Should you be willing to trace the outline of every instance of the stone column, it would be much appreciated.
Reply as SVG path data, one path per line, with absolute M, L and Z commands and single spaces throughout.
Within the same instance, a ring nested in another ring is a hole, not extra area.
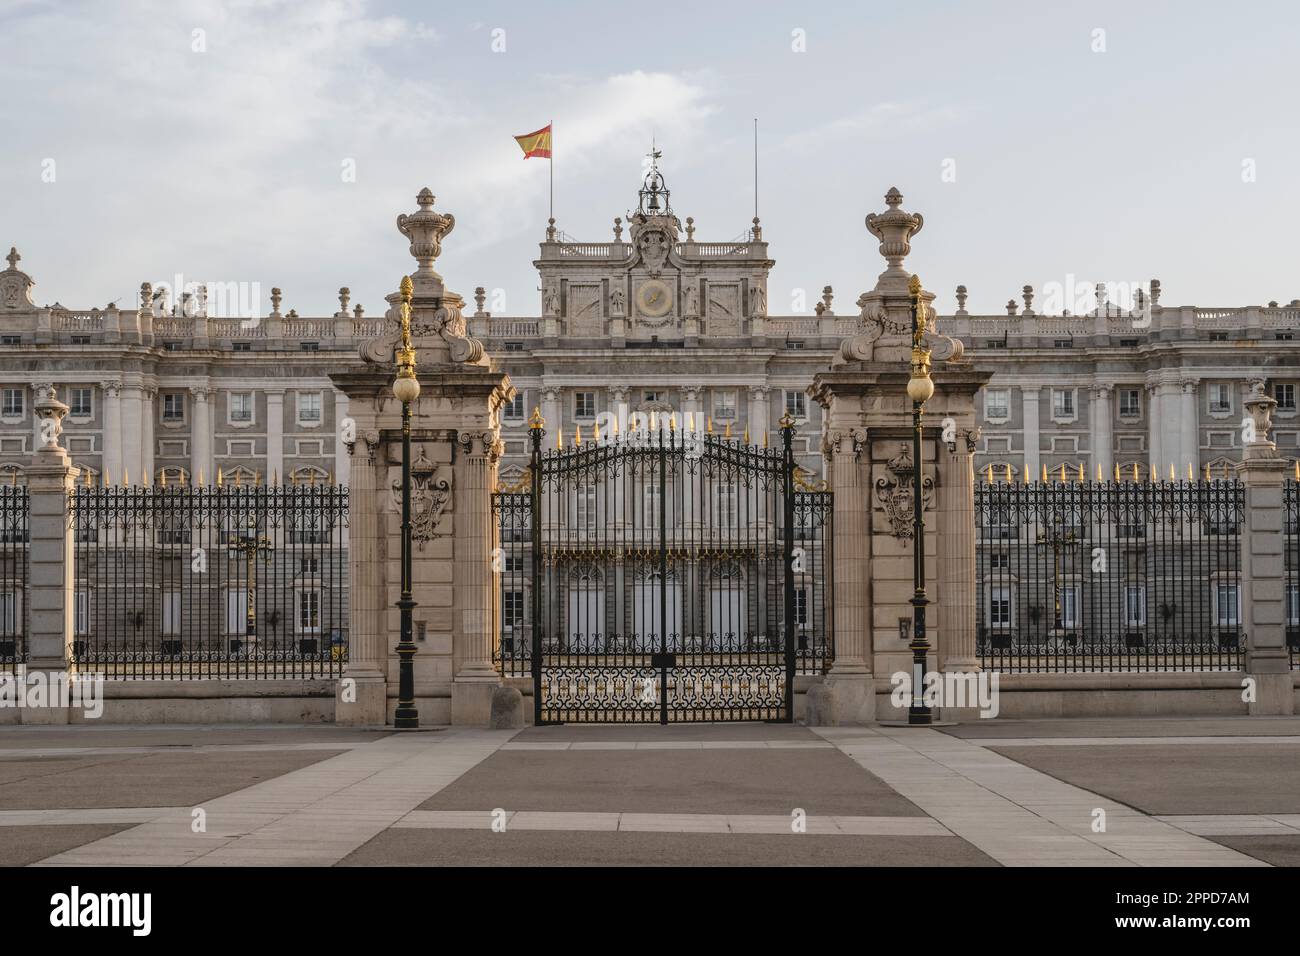
M 334 391 L 335 461 L 334 470 L 337 482 L 348 486 L 350 470 L 349 463 L 350 459 L 346 445 L 340 436 L 345 435 L 346 423 L 349 418 L 350 399 L 340 392 Z
M 348 456 L 350 514 L 349 525 L 350 621 L 348 661 L 340 684 L 336 706 L 336 723 L 353 725 L 382 725 L 386 722 L 388 644 L 384 627 L 387 612 L 385 570 L 387 563 L 386 537 L 383 526 L 379 481 L 380 466 L 376 459 L 379 439 L 372 413 L 359 417 L 354 442 L 344 446 Z
M 460 627 L 455 639 L 457 664 L 452 700 L 452 724 L 484 723 L 490 711 L 492 693 L 501 680 L 493 662 L 494 581 L 493 560 L 494 537 L 491 494 L 496 485 L 498 463 L 502 449 L 497 431 L 460 432 L 453 481 L 457 490 L 455 539 Z
M 155 455 L 155 401 L 158 391 L 156 387 L 148 386 L 142 388 L 140 394 L 142 426 L 140 472 L 139 482 L 152 483 L 153 479 Z
M 976 557 L 973 458 L 978 436 L 977 431 L 969 429 L 958 434 L 951 450 L 941 444 L 938 497 L 938 589 L 937 593 L 940 667 L 943 671 L 970 672 L 980 670 L 976 652 Z
M 867 520 L 870 510 L 864 463 L 858 459 L 865 432 L 853 429 L 828 433 L 826 449 L 831 459 L 831 485 L 833 489 L 833 539 L 832 556 L 834 651 L 833 663 L 825 682 L 831 701 L 831 713 L 824 719 L 831 724 L 863 724 L 872 721 L 875 715 L 875 696 L 872 669 L 871 623 L 870 538 Z
M 1023 409 L 1023 430 L 1022 439 L 1024 450 L 1024 465 L 1028 470 L 1031 480 L 1039 480 L 1041 467 L 1040 410 L 1040 388 L 1021 386 Z
M 267 404 L 266 441 L 266 468 L 268 479 L 272 476 L 278 476 L 279 480 L 285 480 L 283 452 L 284 448 L 283 426 L 284 422 L 284 389 L 268 389 L 266 392 Z
M 1161 458 L 1155 462 L 1157 476 L 1162 480 L 1168 477 L 1170 465 L 1175 465 L 1175 475 L 1182 459 L 1182 432 L 1179 423 L 1179 383 L 1167 380 L 1159 385 L 1161 418 L 1160 429 L 1161 433 L 1160 446 Z
M 541 391 L 541 414 L 545 422 L 545 427 L 549 438 L 554 442 L 554 437 L 562 424 L 560 401 L 560 390 L 554 387 L 546 386 Z
M 111 380 L 100 383 L 103 406 L 104 421 L 101 439 L 101 460 L 102 478 L 107 477 L 112 481 L 120 480 L 123 468 L 122 449 L 123 437 L 122 433 L 121 382 Z
M 1245 672 L 1254 680 L 1254 699 L 1247 704 L 1251 715 L 1289 715 L 1295 712 L 1295 692 L 1285 635 L 1286 588 L 1284 484 L 1290 472 L 1289 462 L 1280 456 L 1273 441 L 1267 438 L 1276 401 L 1259 389 L 1246 400 L 1246 410 L 1255 422 L 1256 441 L 1246 446 L 1243 460 L 1237 464 L 1237 475 L 1244 485 L 1246 497 L 1241 542 L 1240 602 L 1246 642 Z
M 1180 384 L 1182 389 L 1180 418 L 1181 440 L 1180 444 L 1181 448 L 1179 467 L 1181 477 L 1190 461 L 1194 478 L 1200 476 L 1200 443 L 1198 385 L 1198 379 L 1183 379 Z
M 771 387 L 767 385 L 749 386 L 749 400 L 747 414 L 747 424 L 751 443 L 762 446 L 764 433 L 771 430 L 771 418 L 770 401 Z
M 1163 419 L 1163 408 L 1160 400 L 1161 394 L 1158 385 L 1154 383 L 1147 383 L 1145 387 L 1147 400 L 1148 436 L 1148 460 L 1150 466 L 1159 469 L 1159 465 L 1163 451 L 1161 437 L 1162 429 L 1167 426 Z
M 1113 385 L 1101 384 L 1094 387 L 1094 401 L 1090 418 L 1092 428 L 1091 437 L 1093 458 L 1096 468 L 1099 468 L 1103 480 L 1111 480 L 1113 476 L 1114 462 L 1113 409 L 1112 401 Z
M 213 443 L 212 410 L 208 398 L 214 391 L 206 385 L 190 387 L 193 405 L 193 422 L 191 434 L 192 445 L 190 459 L 193 472 L 192 479 L 195 483 L 206 484 L 215 483 L 215 475 L 213 467 Z
M 125 386 L 122 405 L 121 436 L 121 467 L 117 473 L 109 475 L 110 483 L 117 484 L 123 482 L 125 476 L 138 483 L 141 479 L 144 423 L 142 389 L 139 385 Z
M 29 520 L 29 573 L 27 594 L 29 603 L 27 678 L 61 683 L 68 680 L 73 670 L 70 658 L 75 622 L 73 539 L 68 512 L 71 491 L 79 474 L 58 440 L 68 407 L 56 399 L 53 388 L 46 389 L 34 406 L 35 416 L 42 427 L 42 440 L 27 470 L 30 509 Z M 19 719 L 24 723 L 65 724 L 69 722 L 68 707 L 21 707 Z

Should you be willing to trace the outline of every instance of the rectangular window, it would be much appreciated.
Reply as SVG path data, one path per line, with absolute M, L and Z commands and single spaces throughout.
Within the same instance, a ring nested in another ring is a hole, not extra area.
M 1065 628 L 1077 628 L 1079 624 L 1079 608 L 1080 590 L 1078 586 L 1068 586 L 1061 589 L 1060 596 L 1060 627 Z
M 1213 413 L 1227 413 L 1232 411 L 1231 385 L 1224 383 L 1215 383 L 1210 385 L 1208 390 L 1209 400 L 1209 411 Z
M 662 498 L 659 486 L 655 484 L 647 484 L 644 489 L 643 505 L 644 511 L 642 524 L 646 528 L 658 528 L 660 524 L 660 518 Z
M 90 608 L 90 593 L 84 589 L 75 593 L 75 619 L 74 626 L 76 635 L 83 636 L 89 634 Z
M 168 422 L 184 422 L 185 410 L 184 394 L 180 392 L 165 392 L 163 396 L 163 407 L 162 420 Z
M 1223 628 L 1232 628 L 1240 625 L 1240 589 L 1237 583 L 1220 582 L 1215 585 L 1215 618 L 1217 626 Z
M 503 417 L 507 420 L 514 421 L 523 420 L 525 413 L 525 399 L 523 390 L 518 390 L 510 402 L 505 405 L 503 412 Z
M 254 395 L 250 392 L 231 393 L 229 397 L 230 405 L 230 421 L 235 422 L 252 422 L 254 413 Z
M 1008 629 L 1013 626 L 1012 595 L 1010 586 L 997 586 L 989 589 L 988 614 L 988 624 L 989 628 Z
M 591 391 L 577 391 L 574 396 L 575 400 L 575 418 L 580 419 L 591 419 L 595 417 L 596 411 L 596 406 L 595 393 Z
M 319 350 L 319 343 L 314 341 L 304 341 L 300 343 L 300 350 L 314 352 Z
M 507 341 L 504 345 L 504 352 L 520 353 L 524 351 L 524 346 L 522 342 L 514 341 Z
M 1146 622 L 1146 589 L 1144 584 L 1130 584 L 1125 587 L 1124 619 L 1126 627 L 1144 627 Z
M 1073 345 L 1072 339 L 1058 339 L 1054 341 L 1054 348 L 1059 349 L 1071 349 Z
M 18 625 L 20 617 L 20 608 L 17 591 L 9 590 L 0 593 L 0 635 L 9 638 L 17 636 L 19 632 Z
M 70 388 L 69 395 L 69 414 L 75 417 L 90 417 L 92 413 L 92 389 L 87 387 Z
M 1009 554 L 1005 552 L 996 552 L 988 554 L 988 566 L 989 570 L 1009 570 Z
M 1140 390 L 1136 389 L 1121 389 L 1119 395 L 1119 414 L 1123 417 L 1138 417 L 1140 414 Z
M 161 634 L 166 637 L 176 637 L 180 635 L 182 619 L 182 593 L 176 589 L 161 593 Z
M 24 413 L 25 392 L 21 389 L 7 388 L 3 390 L 2 404 L 0 408 L 0 413 L 5 417 L 21 417 Z
M 737 526 L 738 506 L 738 490 L 736 484 L 722 484 L 714 487 L 716 524 L 720 527 L 731 528 Z
M 15 335 L 5 335 L 0 337 L 0 344 L 7 346 L 21 346 L 21 336 Z
M 714 407 L 713 418 L 720 420 L 732 420 L 736 419 L 737 397 L 735 390 L 727 390 L 714 392 Z
M 807 416 L 807 396 L 805 392 L 793 390 L 786 390 L 784 394 L 785 400 L 785 412 L 796 420 L 805 420 Z
M 1069 389 L 1053 389 L 1052 393 L 1053 401 L 1053 418 L 1074 418 L 1075 412 L 1074 391 Z
M 502 624 L 504 629 L 511 631 L 521 628 L 524 623 L 524 592 L 520 590 L 502 590 Z
M 1296 626 L 1300 625 L 1300 586 L 1294 585 L 1289 585 L 1286 594 L 1286 621 L 1288 626 Z
M 575 489 L 575 515 L 577 527 L 588 529 L 594 528 L 596 524 L 597 506 L 597 490 L 595 485 L 588 484 L 579 486 Z
M 299 574 L 304 575 L 316 574 L 319 573 L 319 559 L 315 557 L 301 557 L 299 561 Z
M 227 591 L 226 604 L 226 634 L 233 636 L 244 636 L 247 632 L 247 600 L 246 591 L 231 589 Z
M 1277 402 L 1277 409 L 1280 411 L 1296 411 L 1296 398 L 1295 385 L 1291 383 L 1276 383 L 1273 389 L 1274 397 Z
M 1008 419 L 1010 407 L 1008 389 L 985 389 L 985 420 L 1004 421 Z
M 166 341 L 163 345 L 163 349 L 168 352 L 178 352 L 182 350 L 182 343 L 178 341 Z
M 795 625 L 801 629 L 806 629 L 809 623 L 808 612 L 808 590 L 804 587 L 800 587 L 795 590 L 794 595 Z
M 73 335 L 71 337 L 70 344 L 75 345 L 88 345 L 92 344 L 91 336 L 85 335 Z
M 320 423 L 322 415 L 322 395 L 318 392 L 310 392 L 308 393 L 299 393 L 297 399 L 298 421 L 302 423 Z
M 643 403 L 657 403 L 664 402 L 666 393 L 659 391 L 645 391 L 643 394 Z
M 317 590 L 303 590 L 298 593 L 298 629 L 301 634 L 320 634 L 321 592 Z
M 252 351 L 250 342 L 232 342 L 232 351 L 242 353 Z

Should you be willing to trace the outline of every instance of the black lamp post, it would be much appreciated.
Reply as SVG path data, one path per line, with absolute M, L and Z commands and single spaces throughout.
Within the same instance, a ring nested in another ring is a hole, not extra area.
M 397 604 L 400 615 L 400 633 L 397 651 L 399 658 L 399 690 L 393 727 L 400 729 L 418 729 L 419 720 L 414 698 L 413 658 L 417 650 L 413 640 L 412 610 L 416 605 L 412 596 L 411 463 L 411 404 L 419 397 L 420 387 L 415 371 L 415 355 L 410 336 L 410 314 L 413 286 L 411 278 L 407 276 L 402 279 L 400 288 L 401 304 L 401 345 L 396 351 L 397 374 L 393 386 L 394 395 L 402 406 L 401 551 L 401 594 Z
M 924 405 L 934 393 L 934 384 L 930 377 L 930 350 L 924 347 L 924 334 L 927 324 L 919 277 L 913 274 L 910 281 L 912 346 L 911 357 L 911 376 L 907 385 L 907 392 L 912 401 L 914 479 L 913 484 L 914 592 L 911 602 L 913 609 L 912 639 L 908 646 L 913 654 L 912 695 L 908 713 L 908 725 L 929 725 L 933 723 L 932 713 L 924 698 L 924 684 L 929 646 L 926 630 L 926 608 L 929 603 L 925 587 L 925 558 L 923 504 L 923 419 Z

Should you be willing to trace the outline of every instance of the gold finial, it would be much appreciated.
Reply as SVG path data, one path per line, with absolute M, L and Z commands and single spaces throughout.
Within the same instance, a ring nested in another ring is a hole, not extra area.
M 218 467 L 216 475 L 216 487 L 222 487 L 223 483 L 223 476 L 222 469 Z
M 1065 465 L 1066 464 L 1062 463 L 1060 469 L 1060 480 L 1063 484 L 1066 480 L 1066 470 Z
M 130 486 L 129 475 L 129 470 L 124 466 L 123 473 L 123 486 L 126 487 Z
M 1194 467 L 1191 461 L 1187 461 L 1187 478 L 1188 482 L 1192 482 L 1194 479 Z
M 724 436 L 725 439 L 731 439 L 731 422 L 732 421 L 728 420 L 725 425 Z
M 409 303 L 413 295 L 413 281 L 409 275 L 404 275 L 400 283 L 400 294 L 403 301 Z
M 766 450 L 769 446 L 769 434 L 766 428 L 763 432 L 763 438 L 762 447 Z
M 669 428 L 670 432 L 676 432 L 676 421 L 675 412 L 671 412 L 669 416 Z
M 1205 463 L 1205 481 L 1209 483 L 1212 479 L 1210 462 Z M 1300 477 L 1300 461 L 1297 464 L 1297 476 Z
M 1084 465 L 1080 461 L 1078 469 L 1078 480 L 1082 483 L 1085 479 L 1085 474 Z
M 545 423 L 540 413 L 540 408 L 535 406 L 533 413 L 529 421 L 529 429 L 536 430 L 543 428 Z
M 271 486 L 273 487 L 277 486 L 279 482 L 278 477 L 278 473 L 277 469 L 272 469 L 271 474 Z
M 617 416 L 612 418 L 611 426 L 612 438 L 617 439 L 619 435 L 619 420 Z
M 557 450 L 563 450 L 563 431 L 562 426 L 557 428 L 557 433 L 556 446 Z
M 178 480 L 181 486 L 184 486 L 186 482 L 186 474 L 183 469 L 179 473 Z
M 658 420 L 656 411 L 652 409 L 649 416 L 649 431 L 658 431 Z
M 167 487 L 167 473 L 165 468 L 160 472 L 159 479 L 159 485 L 162 489 Z
M 1171 482 L 1176 480 L 1176 476 L 1174 464 L 1171 461 L 1169 468 L 1169 479 Z
M 918 274 L 913 274 L 910 278 L 908 286 L 909 292 L 913 297 L 918 296 L 922 289 L 922 285 Z
M 695 421 L 693 412 L 689 410 L 685 412 L 685 426 L 687 432 L 695 432 Z
M 992 484 L 993 478 L 993 467 L 991 463 L 987 466 L 986 477 L 986 484 Z
M 1300 481 L 1300 459 L 1295 460 L 1295 469 L 1294 473 L 1296 481 Z
M 147 470 L 145 470 L 143 476 L 143 483 L 144 487 L 150 487 L 152 477 L 151 473 Z
M 1024 469 L 1023 476 L 1024 484 L 1027 485 L 1030 483 L 1030 471 L 1027 463 L 1024 463 Z
M 779 422 L 780 427 L 783 429 L 791 428 L 796 423 L 788 411 L 786 411 L 782 416 Z
M 1149 464 L 1149 480 L 1153 483 L 1157 480 L 1155 464 L 1151 461 Z
M 1041 481 L 1045 484 L 1048 480 L 1048 474 L 1047 467 L 1044 462 L 1041 467 L 1042 474 L 1041 475 Z
M 254 476 L 252 484 L 255 486 L 262 484 L 262 476 L 259 470 L 255 470 Z
M 201 466 L 197 471 L 197 478 L 196 485 L 200 487 L 204 486 L 204 474 Z M 162 476 L 162 482 L 165 486 L 165 480 L 166 474 L 164 469 Z
M 1139 464 L 1135 461 L 1132 466 L 1132 479 L 1135 483 L 1139 481 Z
M 600 441 L 599 425 L 598 421 L 593 424 L 593 433 L 592 437 L 594 442 L 598 444 Z
M 1005 476 L 1007 484 L 1011 484 L 1014 480 L 1013 475 L 1013 470 L 1011 465 L 1008 462 L 1005 467 Z
M 707 423 L 706 432 L 709 434 L 713 434 L 713 425 L 711 416 L 706 416 L 706 425 Z
M 1096 471 L 1097 477 L 1096 479 L 1099 483 L 1103 480 L 1101 463 L 1099 461 L 1096 465 Z
M 581 425 L 579 424 L 575 426 L 575 442 L 574 440 L 575 447 L 580 447 L 582 444 Z
M 1120 467 L 1119 463 L 1114 463 L 1114 479 L 1117 483 L 1121 480 Z
M 748 426 L 746 426 L 743 433 L 743 442 L 747 447 L 750 443 L 750 436 Z
M 88 468 L 85 473 L 85 479 L 84 483 L 87 488 L 92 487 L 92 480 L 91 473 Z M 16 484 L 16 472 L 11 472 L 11 484 Z

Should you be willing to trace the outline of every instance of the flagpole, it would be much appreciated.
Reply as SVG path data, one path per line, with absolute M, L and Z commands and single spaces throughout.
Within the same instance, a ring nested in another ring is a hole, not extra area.
M 554 221 L 553 193 L 554 189 L 553 164 L 554 162 L 554 140 L 553 119 L 549 123 L 551 130 L 551 146 L 549 160 L 550 162 L 549 167 L 550 177 L 549 218 Z

